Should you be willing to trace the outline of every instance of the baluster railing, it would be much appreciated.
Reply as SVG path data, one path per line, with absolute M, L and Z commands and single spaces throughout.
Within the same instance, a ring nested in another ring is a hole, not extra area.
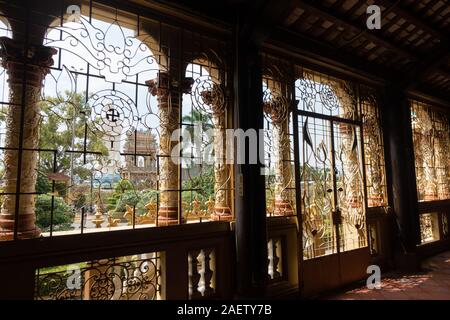
M 273 238 L 268 240 L 268 259 L 269 263 L 268 268 L 268 273 L 271 279 L 273 280 L 277 279 L 281 279 L 282 275 L 281 259 L 282 245 L 281 239 L 277 239 Z
M 200 285 L 201 275 L 199 272 L 199 261 L 198 259 L 201 251 L 199 250 L 193 250 L 188 253 L 188 265 L 189 287 L 189 298 L 192 299 L 197 299 L 201 297 L 201 293 L 199 290 Z

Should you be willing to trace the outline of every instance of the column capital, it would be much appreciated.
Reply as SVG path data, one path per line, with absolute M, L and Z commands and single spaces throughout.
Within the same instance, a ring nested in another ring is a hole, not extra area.
M 5 37 L 0 37 L 0 56 L 2 60 L 1 65 L 7 70 L 9 77 L 9 82 L 13 84 L 21 84 L 23 80 L 24 72 L 23 73 L 25 64 L 27 68 L 27 84 L 36 87 L 41 87 L 43 78 L 49 71 L 49 67 L 53 65 L 53 61 L 52 56 L 58 52 L 55 48 L 39 45 L 35 45 L 25 46 L 24 43 Z
M 189 77 L 184 77 L 180 84 L 178 80 L 177 80 L 172 77 L 169 73 L 164 71 L 165 72 L 159 72 L 157 77 L 153 79 L 149 80 L 145 82 L 149 89 L 150 94 L 154 96 L 161 97 L 165 97 L 172 93 L 178 92 L 185 93 L 190 93 L 193 82 L 193 79 Z
M 271 119 L 274 124 L 281 124 L 287 120 L 289 112 L 289 100 L 285 97 L 281 95 L 277 95 L 272 97 L 269 101 L 263 101 L 263 110 L 266 115 Z
M 212 87 L 201 92 L 200 95 L 202 99 L 205 104 L 211 107 L 213 114 L 218 115 L 222 115 L 225 111 L 227 106 L 225 90 L 222 84 L 213 83 Z

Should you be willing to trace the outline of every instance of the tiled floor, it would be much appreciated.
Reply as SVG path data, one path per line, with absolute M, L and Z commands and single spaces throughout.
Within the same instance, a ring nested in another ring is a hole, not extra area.
M 430 258 L 422 263 L 423 272 L 415 274 L 402 275 L 396 274 L 392 274 L 382 277 L 382 284 L 381 289 L 368 289 L 365 287 L 349 291 L 328 297 L 328 299 L 349 300 L 371 300 L 375 299 L 388 300 L 450 300 L 450 251 Z

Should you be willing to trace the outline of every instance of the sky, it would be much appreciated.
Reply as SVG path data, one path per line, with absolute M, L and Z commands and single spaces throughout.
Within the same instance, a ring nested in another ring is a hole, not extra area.
M 156 78 L 160 68 L 150 49 L 135 37 L 135 31 L 131 29 L 108 22 L 92 19 L 92 26 L 101 30 L 103 38 L 99 45 L 95 40 L 95 30 L 91 29 L 89 41 L 85 38 L 79 37 L 81 30 L 87 30 L 80 23 L 72 22 L 65 23 L 63 27 L 69 28 L 66 32 L 53 28 L 49 28 L 44 44 L 58 48 L 58 53 L 53 56 L 54 63 L 50 73 L 45 77 L 42 97 L 61 97 L 68 100 L 66 92 L 68 90 L 74 93 L 88 92 L 89 97 L 88 104 L 92 114 L 91 119 L 95 118 L 99 113 L 104 121 L 102 125 L 90 126 L 93 130 L 100 130 L 109 135 L 105 144 L 109 150 L 109 158 L 120 162 L 125 160 L 119 153 L 123 150 L 127 136 L 133 129 L 151 131 L 159 142 L 159 123 L 157 98 L 149 94 L 145 81 Z M 209 76 L 206 69 L 196 64 L 187 65 L 186 76 L 196 79 L 201 76 Z M 0 66 L 0 98 L 3 103 L 8 101 L 7 75 Z M 116 110 L 119 114 L 117 122 L 108 121 L 108 103 L 120 96 Z M 183 94 L 182 109 L 183 115 L 189 115 L 193 108 L 190 94 Z M 132 75 L 126 76 L 122 70 L 114 69 L 125 61 L 129 56 Z M 107 60 L 111 60 L 111 68 L 107 67 L 102 70 L 97 70 L 94 66 Z M 5 128 L 4 123 L 0 121 L 0 140 L 3 147 Z M 4 24 L 0 21 L 0 36 L 10 36 Z M 110 126 L 118 123 L 123 128 L 118 130 Z M 115 96 L 111 96 L 111 90 L 115 90 Z M 81 40 L 77 43 L 73 36 Z M 94 75 L 106 77 L 100 79 Z M 64 130 L 68 127 L 63 126 L 60 130 Z M 89 18 L 84 17 L 86 24 Z M 114 48 L 117 53 L 109 48 Z M 53 108 L 56 113 L 58 108 Z M 95 49 L 107 48 L 102 50 Z
M 107 96 L 114 89 L 123 100 L 119 111 L 127 115 L 128 121 L 121 122 L 125 129 L 120 133 L 110 129 L 111 122 L 105 121 L 105 125 L 98 128 L 112 135 L 113 147 L 110 151 L 110 157 L 120 159 L 119 151 L 123 151 L 124 142 L 126 138 L 125 131 L 133 128 L 153 131 L 158 142 L 158 131 L 159 123 L 157 98 L 150 95 L 144 81 L 156 78 L 159 67 L 157 62 L 153 59 L 145 59 L 154 56 L 149 48 L 135 38 L 135 31 L 115 24 L 94 19 L 91 25 L 103 31 L 105 48 L 115 47 L 118 52 L 123 52 L 125 41 L 132 42 L 131 49 L 133 53 L 132 65 L 139 61 L 134 69 L 134 75 L 126 76 L 119 69 L 116 77 L 112 80 L 113 73 L 96 70 L 93 66 L 106 58 L 118 62 L 123 61 L 124 54 L 109 54 L 106 50 L 99 50 L 108 55 L 97 60 L 90 53 L 97 53 L 95 40 L 91 46 L 83 37 L 83 42 L 77 44 L 66 40 L 58 46 L 67 45 L 68 50 L 61 50 L 54 58 L 54 68 L 46 77 L 42 96 L 48 97 L 65 96 L 64 92 L 69 88 L 74 92 L 84 92 L 88 90 L 89 96 L 96 92 L 98 97 Z M 68 33 L 55 29 L 50 29 L 44 44 L 51 45 L 57 41 L 69 37 Z M 208 76 L 207 71 L 200 66 L 190 64 L 186 71 L 186 76 L 195 78 L 202 74 Z M 295 96 L 300 100 L 299 109 L 308 110 L 305 99 L 301 99 L 302 92 L 308 92 L 309 88 L 303 87 L 297 79 Z M 325 109 L 317 95 L 314 99 L 314 108 L 316 112 L 338 116 L 339 108 L 331 111 Z M 7 93 L 6 76 L 4 71 L 1 67 L 0 74 L 0 98 L 7 103 Z M 97 100 L 102 103 L 94 103 L 95 94 L 89 100 L 90 107 L 94 106 L 93 111 L 102 114 L 102 119 L 106 118 L 103 104 L 108 100 Z M 186 93 L 183 97 L 183 115 L 189 114 L 192 110 L 192 104 L 190 95 Z M 321 125 L 317 124 L 311 132 L 315 144 L 320 142 L 323 132 L 314 131 Z M 88 64 L 85 60 L 90 60 L 89 74 L 106 76 L 107 80 L 90 76 L 88 89 L 86 88 Z M 82 25 L 78 23 L 68 22 L 63 25 L 76 31 Z M 9 36 L 4 25 L 0 20 L 0 36 Z M 1 141 L 4 136 L 4 124 L 0 124 Z M 319 89 L 320 83 L 314 83 L 315 89 Z M 301 128 L 305 119 L 299 119 Z M 292 120 L 289 127 L 292 134 Z M 299 156 L 303 161 L 303 152 Z M 105 143 L 109 148 L 112 143 Z M 113 62 L 111 66 L 117 66 Z M 138 83 L 126 83 L 125 81 Z

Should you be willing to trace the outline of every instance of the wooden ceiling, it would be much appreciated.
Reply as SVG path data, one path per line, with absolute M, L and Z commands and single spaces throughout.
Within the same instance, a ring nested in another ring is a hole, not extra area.
M 191 1 L 179 0 L 180 5 L 213 18 L 222 20 L 230 24 L 234 23 L 238 8 L 246 8 L 254 24 L 263 26 L 262 30 L 266 33 L 265 41 L 281 41 L 292 47 L 312 52 L 348 66 L 385 79 L 408 89 L 414 89 L 450 101 L 450 0 L 282 0 L 249 1 L 235 0 Z M 382 21 L 380 30 L 369 30 L 366 26 L 367 17 L 366 8 L 372 4 L 380 5 Z

